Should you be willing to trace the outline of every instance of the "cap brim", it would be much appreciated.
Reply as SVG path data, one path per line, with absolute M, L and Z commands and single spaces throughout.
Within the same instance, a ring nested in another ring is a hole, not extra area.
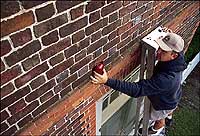
M 172 49 L 171 48 L 167 46 L 168 45 L 164 43 L 162 39 L 156 39 L 155 41 L 159 46 L 162 50 L 167 51 L 172 51 Z

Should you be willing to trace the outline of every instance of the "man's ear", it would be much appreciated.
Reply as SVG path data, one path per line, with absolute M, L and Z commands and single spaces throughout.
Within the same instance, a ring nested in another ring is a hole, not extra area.
M 172 56 L 174 59 L 178 57 L 178 53 L 172 52 Z

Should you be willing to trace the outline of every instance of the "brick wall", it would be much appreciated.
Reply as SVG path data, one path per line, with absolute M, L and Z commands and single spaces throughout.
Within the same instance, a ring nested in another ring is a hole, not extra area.
M 199 2 L 189 1 L 87 1 L 1 1 L 1 131 L 0 135 L 10 135 L 15 134 L 30 135 L 81 134 L 88 135 L 96 133 L 95 110 L 95 102 L 109 90 L 107 86 L 98 86 L 94 85 L 89 82 L 89 77 L 92 67 L 97 63 L 103 60 L 110 77 L 122 79 L 140 63 L 140 48 L 139 43 L 140 39 L 160 25 L 166 26 L 184 37 L 185 41 L 185 52 L 199 23 Z

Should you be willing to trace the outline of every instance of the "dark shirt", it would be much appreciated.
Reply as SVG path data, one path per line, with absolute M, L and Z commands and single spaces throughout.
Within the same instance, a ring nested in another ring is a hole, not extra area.
M 155 67 L 154 70 L 152 77 L 149 79 L 145 79 L 138 81 L 140 82 L 132 83 L 109 78 L 107 82 L 104 84 L 112 88 L 128 95 L 132 97 L 136 97 L 147 96 L 151 102 L 151 103 L 155 110 L 171 110 L 175 108 L 177 106 L 182 94 L 181 83 L 182 72 L 187 66 L 184 60 L 184 58 L 183 53 L 179 53 L 179 56 L 175 59 L 170 61 L 164 62 L 159 61 Z

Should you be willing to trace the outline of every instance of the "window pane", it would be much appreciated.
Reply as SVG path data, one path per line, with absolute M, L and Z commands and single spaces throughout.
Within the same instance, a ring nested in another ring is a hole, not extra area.
M 119 92 L 118 91 L 114 91 L 111 95 L 110 102 L 111 103 L 119 96 Z
M 103 102 L 102 111 L 108 106 L 108 98 L 110 97 L 107 97 Z

